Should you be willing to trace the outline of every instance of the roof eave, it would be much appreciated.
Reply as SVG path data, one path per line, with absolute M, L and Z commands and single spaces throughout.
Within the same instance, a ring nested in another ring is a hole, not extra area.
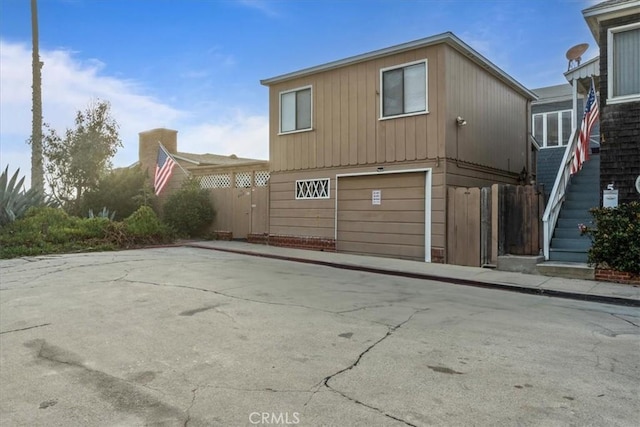
M 632 2 L 614 4 L 607 6 L 601 6 L 597 5 L 583 10 L 582 13 L 585 20 L 595 40 L 600 44 L 599 37 L 599 29 L 601 21 L 607 20 L 636 13 L 640 13 L 640 0 L 630 1 Z
M 451 32 L 446 32 L 441 34 L 366 53 L 327 63 L 274 77 L 261 80 L 261 84 L 267 86 L 305 76 L 367 61 L 419 48 L 427 47 L 437 44 L 444 43 L 454 48 L 511 86 L 524 96 L 532 100 L 538 99 L 536 95 L 518 82 L 495 65 L 456 36 Z

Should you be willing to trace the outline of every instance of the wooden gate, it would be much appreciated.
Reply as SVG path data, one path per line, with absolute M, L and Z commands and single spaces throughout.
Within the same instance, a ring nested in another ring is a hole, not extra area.
M 481 188 L 448 187 L 447 192 L 447 263 L 451 264 L 469 266 L 481 266 Z

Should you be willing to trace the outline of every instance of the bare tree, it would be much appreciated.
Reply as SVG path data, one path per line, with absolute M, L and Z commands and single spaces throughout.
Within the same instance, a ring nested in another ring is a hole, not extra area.
M 43 157 L 42 141 L 43 137 L 41 80 L 41 68 L 43 64 L 40 60 L 39 53 L 38 17 L 37 10 L 37 0 L 31 0 L 32 45 L 33 43 L 32 56 L 32 133 L 30 140 L 32 149 L 31 160 L 31 188 L 42 193 L 44 192 L 44 180 Z

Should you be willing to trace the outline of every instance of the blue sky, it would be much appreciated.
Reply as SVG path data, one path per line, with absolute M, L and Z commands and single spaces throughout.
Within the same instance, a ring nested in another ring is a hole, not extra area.
M 533 88 L 564 83 L 565 53 L 573 44 L 590 43 L 583 61 L 599 53 L 580 11 L 598 2 L 593 0 L 187 0 L 38 0 L 41 57 L 43 61 L 43 118 L 60 132 L 73 125 L 74 113 L 98 98 L 110 101 L 124 146 L 114 158 L 115 167 L 129 165 L 137 160 L 138 132 L 162 126 L 178 130 L 178 150 L 197 153 L 236 154 L 243 157 L 268 158 L 268 127 L 267 88 L 260 85 L 259 80 L 355 55 L 450 31 L 528 88 Z M 29 0 L 0 0 L 0 165 L 29 176 L 30 148 L 25 142 L 31 131 L 31 32 Z

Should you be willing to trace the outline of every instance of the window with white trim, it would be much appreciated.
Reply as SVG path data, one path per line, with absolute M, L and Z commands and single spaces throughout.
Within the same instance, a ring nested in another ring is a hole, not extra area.
M 380 70 L 381 76 L 380 80 L 381 90 L 381 118 L 388 118 L 407 115 L 422 114 L 428 112 L 427 101 L 427 59 L 398 66 L 386 68 Z
M 543 113 L 533 114 L 533 133 L 534 137 L 540 146 L 544 148 L 549 147 L 563 146 L 568 144 L 572 129 L 572 117 L 571 110 L 563 110 Z
M 297 132 L 295 131 L 310 130 L 312 127 L 312 90 L 310 85 L 309 87 L 300 88 L 280 93 L 280 133 Z
M 628 25 L 608 29 L 608 101 L 618 102 L 633 101 L 638 101 L 640 98 L 640 71 L 638 65 L 640 62 L 640 22 Z
M 295 190 L 295 199 L 328 199 L 330 195 L 330 178 L 325 178 L 323 179 L 297 180 Z

